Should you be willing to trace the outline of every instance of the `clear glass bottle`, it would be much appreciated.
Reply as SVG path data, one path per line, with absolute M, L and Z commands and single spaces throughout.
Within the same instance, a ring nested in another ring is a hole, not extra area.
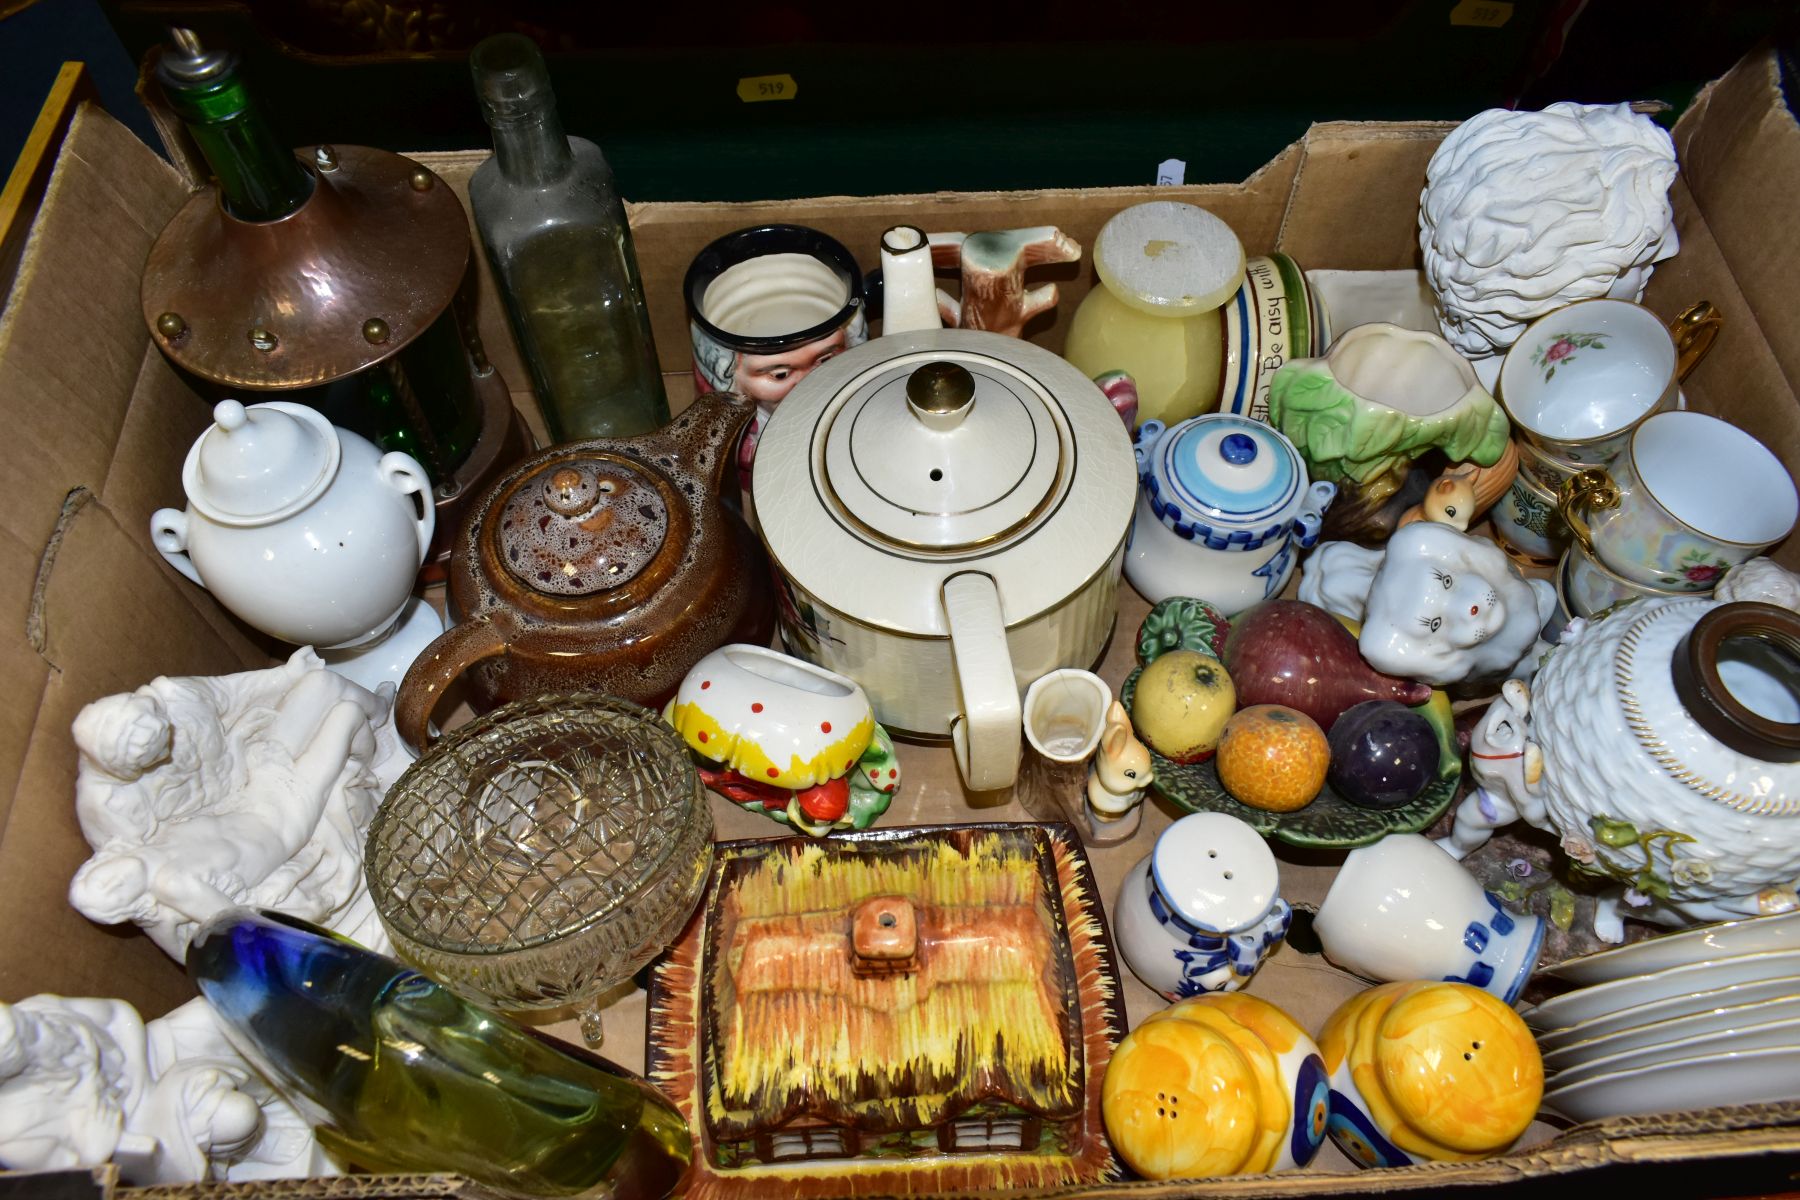
M 186 967 L 231 1042 L 314 1123 L 323 1144 L 356 1165 L 390 1172 L 460 1172 L 488 1186 L 530 1195 L 660 1200 L 679 1186 L 693 1148 L 685 1121 L 655 1089 L 605 1060 L 533 1033 L 512 1020 L 477 1008 L 428 977 L 325 930 L 280 913 L 226 910 L 201 927 L 189 947 Z
M 468 189 L 476 222 L 527 365 L 553 442 L 644 433 L 667 422 L 670 414 L 658 366 L 628 223 L 606 159 L 593 142 L 564 135 L 543 57 L 528 37 L 505 33 L 480 42 L 470 58 L 476 90 L 494 139 L 495 155 L 475 172 Z

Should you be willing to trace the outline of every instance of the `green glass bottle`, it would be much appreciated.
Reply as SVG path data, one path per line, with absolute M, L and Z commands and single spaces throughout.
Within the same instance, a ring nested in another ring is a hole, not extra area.
M 347 1161 L 379 1171 L 461 1173 L 490 1186 L 528 1195 L 660 1200 L 680 1185 L 693 1146 L 681 1116 L 651 1086 L 592 1054 L 549 1041 L 506 1018 L 478 1009 L 433 980 L 337 935 L 282 914 L 238 909 L 222 913 L 202 927 L 191 942 L 186 967 L 233 1044 L 313 1122 L 323 1143 Z
M 271 222 L 289 215 L 310 197 L 315 181 L 299 164 L 291 148 L 282 143 L 253 99 L 231 54 L 205 50 L 191 30 L 177 29 L 172 32 L 176 51 L 163 55 L 157 71 L 171 106 L 187 127 L 215 175 L 226 211 L 241 221 Z
M 367 212 L 371 156 L 384 160 L 385 175 L 398 174 L 402 185 L 416 164 L 386 152 L 357 147 L 322 148 L 311 168 L 276 133 L 246 83 L 236 54 L 204 48 L 192 31 L 177 29 L 156 70 L 163 92 L 200 149 L 216 181 L 224 221 L 271 226 L 270 236 L 256 243 L 271 272 L 307 278 L 311 303 L 365 294 L 358 271 L 404 272 L 409 264 L 404 246 L 395 259 L 376 263 L 345 256 L 337 245 L 320 245 L 318 239 L 345 238 L 345 228 Z M 442 485 L 468 457 L 481 433 L 482 411 L 472 378 L 471 353 L 458 312 L 462 297 L 419 289 L 444 307 L 408 342 L 389 351 L 381 338 L 368 337 L 332 359 L 349 361 L 350 367 L 322 380 L 316 370 L 304 381 L 271 380 L 267 385 L 220 384 L 235 398 L 259 385 L 280 391 L 280 399 L 306 403 L 389 451 L 405 451 L 419 461 L 436 484 Z M 303 211 L 321 189 L 332 189 L 337 160 L 356 154 L 362 171 L 356 186 L 333 196 L 334 220 L 308 224 Z M 244 320 L 228 336 L 238 337 L 266 314 L 267 296 L 225 296 L 242 307 Z M 277 339 L 291 347 L 316 334 L 302 312 L 291 312 Z M 163 343 L 179 365 L 189 366 L 182 344 Z M 195 329 L 190 341 L 209 332 Z
M 505 33 L 480 42 L 470 58 L 476 89 L 493 135 L 495 154 L 474 173 L 469 190 L 471 207 L 554 442 L 644 433 L 670 420 L 627 219 L 606 160 L 595 143 L 564 134 L 543 57 L 527 37 Z

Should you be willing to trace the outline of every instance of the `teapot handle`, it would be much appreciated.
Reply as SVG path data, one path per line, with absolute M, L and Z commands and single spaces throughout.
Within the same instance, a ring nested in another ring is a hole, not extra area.
M 418 537 L 420 562 L 427 556 L 435 528 L 436 507 L 433 497 L 432 485 L 422 466 L 410 456 L 402 452 L 389 452 L 380 459 L 377 470 L 383 483 L 405 495 L 419 495 L 422 515 L 414 518 Z
M 942 598 L 950 633 L 952 654 L 964 708 L 952 725 L 952 738 L 959 769 L 968 788 L 976 792 L 1008 787 L 1016 780 L 1022 740 L 1022 708 L 1012 666 L 998 595 L 992 578 L 979 572 L 967 572 L 950 577 L 942 586 Z
M 153 544 L 168 563 L 199 587 L 206 587 L 188 553 L 188 517 L 186 512 L 169 508 L 155 510 L 149 522 Z
M 396 732 L 415 753 L 422 752 L 432 739 L 429 722 L 436 704 L 448 688 L 466 669 L 483 660 L 504 655 L 508 650 L 508 637 L 491 616 L 482 616 L 452 626 L 425 648 L 414 661 L 401 682 L 395 699 L 394 714 Z

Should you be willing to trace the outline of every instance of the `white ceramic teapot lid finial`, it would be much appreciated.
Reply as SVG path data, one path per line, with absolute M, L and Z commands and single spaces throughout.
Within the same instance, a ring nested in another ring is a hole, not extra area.
M 310 408 L 282 401 L 248 406 L 230 398 L 214 406 L 214 425 L 195 442 L 184 467 L 183 483 L 191 505 L 210 518 L 223 523 L 240 524 L 278 519 L 309 503 L 329 482 L 336 470 L 341 450 L 336 431 L 327 419 Z

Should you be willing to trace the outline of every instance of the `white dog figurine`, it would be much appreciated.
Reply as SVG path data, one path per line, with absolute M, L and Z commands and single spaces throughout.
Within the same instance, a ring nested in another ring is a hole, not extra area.
M 1524 580 L 1494 543 L 1439 522 L 1419 521 L 1397 530 L 1383 548 L 1368 549 L 1346 542 L 1325 543 L 1305 565 L 1298 598 L 1363 624 L 1358 645 L 1364 659 L 1377 670 L 1440 687 L 1515 677 L 1529 679 L 1546 645 L 1538 635 L 1557 607 L 1554 589 L 1542 580 Z
M 1141 801 L 1153 777 L 1152 760 L 1147 746 L 1135 736 L 1126 709 L 1115 699 L 1108 708 L 1099 746 L 1090 768 L 1086 788 L 1089 809 L 1088 820 L 1093 844 L 1103 845 L 1125 840 L 1133 835 L 1141 822 Z
M 1436 843 L 1459 861 L 1485 844 L 1496 830 L 1521 819 L 1540 829 L 1552 828 L 1540 793 L 1544 766 L 1542 750 L 1528 738 L 1529 688 L 1522 680 L 1507 680 L 1502 691 L 1472 732 L 1469 755 L 1470 770 L 1478 786 L 1458 806 L 1451 833 Z

